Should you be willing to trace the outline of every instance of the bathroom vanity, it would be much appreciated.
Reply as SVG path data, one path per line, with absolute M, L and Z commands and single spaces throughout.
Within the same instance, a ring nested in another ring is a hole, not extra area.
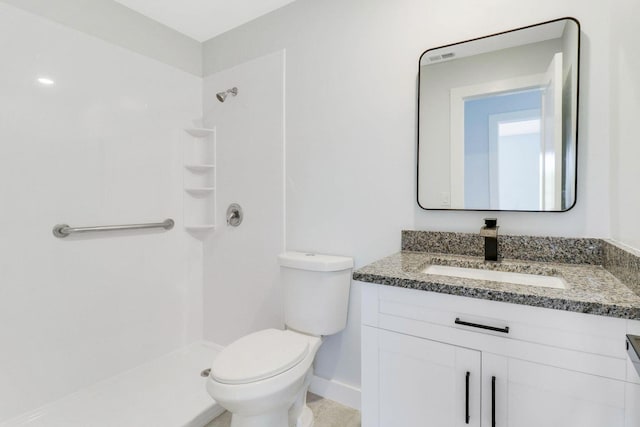
M 573 239 L 503 236 L 501 262 L 488 264 L 481 257 L 481 242 L 475 234 L 414 232 L 403 232 L 403 251 L 354 272 L 354 279 L 367 283 L 362 286 L 362 405 L 363 427 L 415 426 L 552 427 L 640 427 L 640 377 L 627 354 L 626 335 L 640 333 L 640 297 L 637 292 L 639 258 L 610 242 L 594 239 Z M 510 284 L 510 276 L 483 276 L 483 270 L 540 277 L 541 284 Z M 478 276 L 455 277 L 455 268 L 480 272 Z M 445 275 L 430 273 L 429 266 L 452 267 Z M 562 286 L 548 287 L 544 277 L 559 279 Z

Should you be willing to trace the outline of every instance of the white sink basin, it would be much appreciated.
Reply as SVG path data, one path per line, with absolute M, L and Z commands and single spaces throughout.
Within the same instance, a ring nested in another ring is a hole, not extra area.
M 500 271 L 437 265 L 430 265 L 422 271 L 426 274 L 481 280 L 521 285 L 534 286 L 549 288 L 566 289 L 567 287 L 565 280 L 559 277 Z

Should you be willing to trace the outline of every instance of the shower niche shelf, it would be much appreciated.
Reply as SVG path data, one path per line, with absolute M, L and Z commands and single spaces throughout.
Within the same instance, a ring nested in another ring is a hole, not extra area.
M 185 128 L 184 130 L 189 134 L 194 137 L 197 138 L 206 138 L 211 135 L 215 134 L 215 129 L 207 128 Z
M 190 187 L 192 188 L 186 188 L 184 189 L 187 193 L 198 196 L 206 195 L 215 191 L 215 187 L 200 187 L 196 188 Z
M 195 173 L 205 173 L 215 169 L 215 165 L 211 164 L 187 164 L 183 167 L 188 170 Z
M 215 189 L 216 179 L 216 150 L 215 129 L 196 127 L 184 129 L 185 133 L 183 182 L 184 196 L 184 221 L 186 230 L 192 232 L 204 232 L 214 230 L 216 225 L 216 193 Z
M 213 224 L 206 224 L 202 225 L 186 225 L 185 228 L 189 231 L 197 232 L 204 231 L 211 231 L 215 230 L 215 225 Z

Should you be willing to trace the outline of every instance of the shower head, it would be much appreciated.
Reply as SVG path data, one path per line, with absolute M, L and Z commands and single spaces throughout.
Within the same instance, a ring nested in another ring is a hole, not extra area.
M 236 86 L 232 88 L 227 90 L 223 92 L 216 93 L 216 97 L 220 102 L 224 102 L 229 94 L 233 95 L 231 96 L 235 96 L 238 94 L 238 90 Z

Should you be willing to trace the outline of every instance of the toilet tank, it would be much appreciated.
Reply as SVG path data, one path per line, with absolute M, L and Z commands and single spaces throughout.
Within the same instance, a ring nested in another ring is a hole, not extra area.
M 353 258 L 347 257 L 295 252 L 287 252 L 278 256 L 281 269 L 283 284 L 284 310 L 284 320 L 288 328 L 304 333 L 317 336 L 335 334 L 346 327 Z

